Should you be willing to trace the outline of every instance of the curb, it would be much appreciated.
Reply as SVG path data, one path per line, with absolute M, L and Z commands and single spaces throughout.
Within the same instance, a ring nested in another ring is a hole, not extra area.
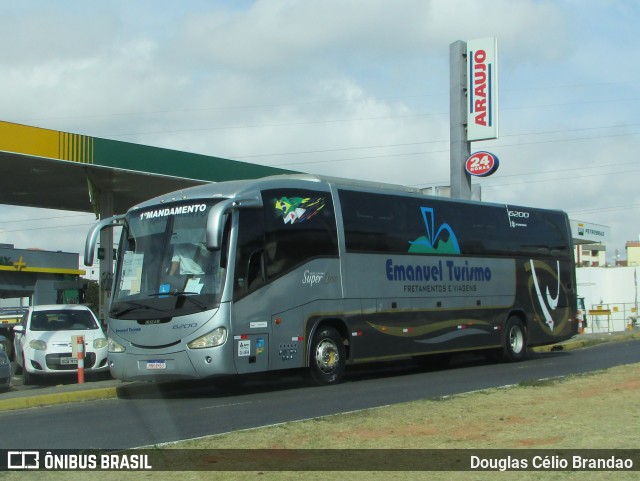
M 107 388 L 99 388 L 87 390 L 45 394 L 4 399 L 0 400 L 0 411 L 5 411 L 52 405 L 82 401 L 91 401 L 105 399 L 116 398 L 118 394 L 116 386 Z
M 621 332 L 619 333 L 608 333 L 603 334 L 598 337 L 586 338 L 566 341 L 561 343 L 531 348 L 531 351 L 539 353 L 543 353 L 559 351 L 567 351 L 591 346 L 609 342 L 619 342 L 632 339 L 640 339 L 640 332 Z

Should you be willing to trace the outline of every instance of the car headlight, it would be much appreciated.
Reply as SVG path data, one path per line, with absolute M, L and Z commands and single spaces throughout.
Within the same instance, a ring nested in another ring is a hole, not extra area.
M 191 349 L 198 349 L 214 347 L 221 345 L 226 341 L 227 335 L 227 329 L 223 327 L 218 327 L 212 331 L 188 343 L 187 346 Z
M 98 338 L 93 340 L 93 347 L 96 349 L 100 349 L 105 347 L 106 345 L 107 347 L 107 340 L 104 338 Z
M 39 340 L 30 340 L 29 345 L 32 349 L 45 351 L 47 349 L 47 345 L 45 341 Z
M 108 338 L 107 344 L 107 348 L 108 352 L 113 353 L 121 353 L 126 351 L 125 347 L 112 339 L 113 338 Z

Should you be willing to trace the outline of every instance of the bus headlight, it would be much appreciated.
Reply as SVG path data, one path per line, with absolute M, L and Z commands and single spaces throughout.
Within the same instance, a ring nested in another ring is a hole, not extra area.
M 47 349 L 47 345 L 45 341 L 39 340 L 30 340 L 29 345 L 32 349 L 37 350 L 41 350 L 45 351 Z
M 105 347 L 107 344 L 107 340 L 104 338 L 98 338 L 93 340 L 93 347 L 96 349 L 100 349 Z
M 194 340 L 186 345 L 191 349 L 198 349 L 214 347 L 224 344 L 226 340 L 227 336 L 227 329 L 223 327 L 218 327 L 212 331 Z
M 113 353 L 120 353 L 125 352 L 125 347 L 112 339 L 113 338 L 108 338 L 107 344 L 107 348 L 108 352 Z

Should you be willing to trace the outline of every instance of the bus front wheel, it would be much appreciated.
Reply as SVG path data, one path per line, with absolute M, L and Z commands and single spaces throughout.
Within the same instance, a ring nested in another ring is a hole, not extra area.
M 310 372 L 313 379 L 317 384 L 322 385 L 336 384 L 340 381 L 344 372 L 346 361 L 346 352 L 343 339 L 335 329 L 326 325 L 325 327 L 320 327 L 314 335 L 310 353 Z
M 513 316 L 508 319 L 505 328 L 505 334 L 503 342 L 503 356 L 505 360 L 512 362 L 520 361 L 526 358 L 527 352 L 527 345 L 526 330 L 524 325 L 518 317 Z

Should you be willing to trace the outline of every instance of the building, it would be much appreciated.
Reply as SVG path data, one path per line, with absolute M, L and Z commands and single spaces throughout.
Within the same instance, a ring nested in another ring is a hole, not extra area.
M 79 255 L 75 253 L 56 252 L 31 249 L 16 249 L 11 245 L 1 244 L 0 249 L 0 299 L 16 299 L 29 298 L 29 305 L 61 303 L 80 303 L 84 302 L 82 295 L 87 282 L 80 278 L 86 271 L 79 269 Z
M 603 244 L 580 244 L 575 246 L 575 258 L 577 267 L 598 267 L 606 265 L 606 246 Z
M 640 241 L 628 241 L 625 245 L 626 250 L 627 264 L 629 266 L 640 266 Z

